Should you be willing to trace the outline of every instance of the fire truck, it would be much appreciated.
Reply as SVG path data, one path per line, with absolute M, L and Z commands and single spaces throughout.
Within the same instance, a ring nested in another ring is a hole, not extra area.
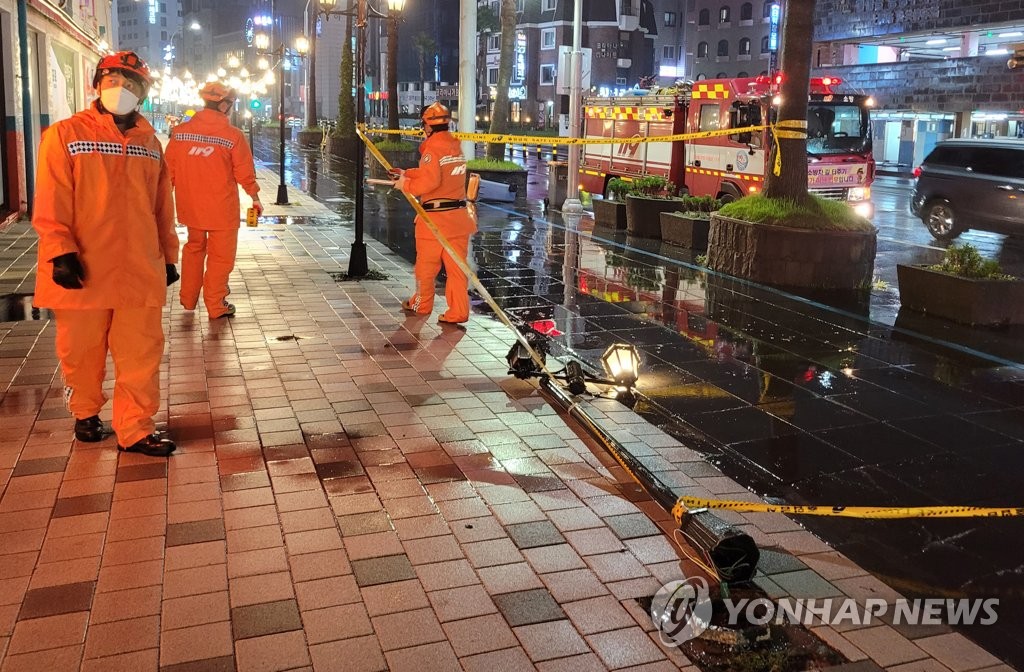
M 705 132 L 766 125 L 776 121 L 781 75 L 699 81 L 648 94 L 607 98 L 587 98 L 584 102 L 584 137 L 622 139 L 621 143 L 583 145 L 579 179 L 583 190 L 606 197 L 608 181 L 616 177 L 628 179 L 649 175 L 661 176 L 693 195 L 710 195 L 728 202 L 762 190 L 772 139 L 769 129 L 671 142 L 638 142 L 640 138 Z M 808 185 L 811 193 L 829 199 L 847 201 L 862 217 L 874 214 L 869 192 L 875 174 L 869 112 L 874 103 L 871 96 L 834 91 L 842 81 L 831 76 L 811 79 L 808 112 Z

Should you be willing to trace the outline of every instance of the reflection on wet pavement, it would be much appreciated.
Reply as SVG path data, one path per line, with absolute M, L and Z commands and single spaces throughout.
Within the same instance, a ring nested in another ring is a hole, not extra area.
M 33 294 L 7 294 L 0 296 L 0 322 L 11 322 L 41 320 L 50 319 L 50 311 L 46 309 L 38 309 L 33 306 Z
M 897 506 L 938 504 L 1021 506 L 1024 475 L 1024 332 L 963 330 L 920 317 L 893 327 L 871 319 L 885 319 L 884 297 L 846 297 L 839 309 L 821 303 L 834 297 L 808 299 L 702 272 L 682 250 L 595 227 L 586 219 L 578 232 L 534 205 L 520 210 L 480 205 L 480 234 L 474 238 L 471 260 L 492 297 L 511 313 L 553 335 L 555 354 L 570 354 L 599 372 L 599 356 L 612 342 L 630 342 L 640 349 L 643 361 L 637 409 L 759 495 L 798 504 Z M 964 593 L 1002 599 L 998 626 L 965 630 L 968 635 L 1020 667 L 1024 661 L 1024 517 L 984 521 L 970 519 L 879 521 L 811 517 L 800 522 L 858 563 L 909 596 L 933 597 Z M 410 261 L 415 256 L 411 209 L 393 193 L 367 188 L 367 233 Z M 346 213 L 351 190 L 340 188 L 334 167 L 309 173 L 300 154 L 292 180 L 315 186 L 319 198 Z M 965 347 L 946 342 L 944 338 L 968 334 L 976 339 Z

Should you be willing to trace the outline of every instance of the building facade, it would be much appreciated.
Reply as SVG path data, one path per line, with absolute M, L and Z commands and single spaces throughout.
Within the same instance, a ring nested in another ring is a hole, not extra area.
M 118 38 L 115 47 L 119 50 L 130 50 L 135 52 L 153 68 L 159 68 L 163 63 L 172 61 L 181 43 L 183 9 L 181 0 L 116 0 Z
M 109 46 L 117 40 L 112 5 L 109 0 L 86 0 L 73 2 L 66 0 L 0 0 L 0 112 L 5 122 L 4 133 L 0 137 L 0 228 L 31 208 L 37 149 L 41 133 L 53 123 L 84 109 L 93 97 L 91 85 L 96 63 Z
M 819 0 L 815 20 L 814 73 L 842 77 L 845 89 L 870 93 L 877 103 L 873 126 L 875 159 L 881 169 L 907 175 L 918 165 L 937 142 L 948 137 L 1024 137 L 1024 74 L 1007 66 L 1007 61 L 1024 38 L 1024 0 L 912 0 L 896 3 L 879 0 Z
M 694 80 L 756 76 L 769 73 L 772 68 L 772 56 L 777 52 L 778 44 L 771 39 L 773 26 L 778 39 L 782 5 L 779 0 L 686 0 L 687 6 L 684 42 L 686 46 L 683 79 Z

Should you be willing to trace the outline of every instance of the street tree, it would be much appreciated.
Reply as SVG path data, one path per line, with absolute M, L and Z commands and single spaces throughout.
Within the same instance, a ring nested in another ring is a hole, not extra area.
M 501 0 L 500 13 L 500 49 L 497 91 L 493 104 L 489 133 L 494 134 L 505 134 L 508 128 L 509 91 L 513 66 L 516 29 L 516 0 Z M 489 143 L 486 158 L 499 161 L 504 159 L 506 143 Z
M 812 55 L 813 23 L 816 0 L 786 0 L 782 27 L 780 64 L 782 77 L 775 138 L 766 170 L 764 197 L 787 199 L 800 203 L 808 203 L 807 136 L 807 120 L 810 67 Z
M 339 108 L 335 135 L 340 138 L 355 138 L 355 99 L 353 95 L 354 65 L 353 43 L 354 19 L 351 14 L 352 6 L 350 1 L 345 19 L 346 23 L 344 43 L 342 45 L 339 72 L 339 94 L 338 98 Z
M 398 77 L 398 16 L 393 11 L 387 20 L 387 93 L 388 99 L 387 106 L 388 130 L 398 130 L 400 126 L 399 122 Z
M 433 55 L 436 48 L 436 42 L 430 34 L 422 30 L 414 36 L 413 45 L 417 52 L 420 78 L 420 111 L 425 107 L 425 76 L 426 58 L 428 54 Z

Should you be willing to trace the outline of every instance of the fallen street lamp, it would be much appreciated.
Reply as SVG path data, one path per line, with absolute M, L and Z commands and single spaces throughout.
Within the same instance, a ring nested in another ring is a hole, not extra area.
M 289 205 L 287 186 L 285 180 L 285 134 L 286 120 L 284 112 L 285 102 L 285 83 L 283 73 L 285 59 L 295 56 L 304 57 L 309 47 L 309 42 L 306 38 L 301 36 L 297 39 L 293 48 L 287 48 L 283 43 L 274 49 L 269 49 L 270 37 L 266 32 L 255 35 L 253 42 L 257 49 L 257 54 L 261 56 L 270 55 L 276 57 L 283 71 L 278 84 L 279 94 L 279 182 L 276 205 Z M 264 80 L 269 84 L 274 82 L 273 69 L 269 68 L 266 72 Z
M 355 0 L 356 6 L 355 18 L 357 31 L 356 42 L 356 125 L 361 128 L 365 123 L 366 74 L 365 70 L 366 50 L 366 25 L 369 17 L 397 20 L 397 15 L 403 12 L 406 0 L 388 0 L 388 15 L 368 6 L 368 0 Z M 368 271 L 367 249 L 364 240 L 364 190 L 366 151 L 365 144 L 361 140 L 356 147 L 356 166 L 354 222 L 355 235 L 350 254 L 348 277 L 364 277 Z M 339 0 L 318 0 L 319 12 L 328 17 L 332 15 L 352 16 L 351 10 L 343 11 L 333 11 Z
M 586 392 L 588 383 L 617 388 L 616 398 L 627 406 L 634 400 L 633 389 L 639 378 L 640 355 L 636 347 L 630 344 L 614 344 L 608 348 L 601 358 L 607 377 L 603 378 L 588 373 L 579 361 L 570 359 L 560 372 L 550 373 L 544 370 L 547 355 L 550 351 L 550 337 L 521 320 L 515 320 L 519 332 L 525 335 L 525 342 L 518 340 L 512 344 L 506 358 L 508 365 L 508 374 L 523 380 L 536 377 L 547 383 L 553 378 L 564 381 L 570 394 L 578 396 Z M 530 348 L 539 355 L 539 362 L 530 356 Z

